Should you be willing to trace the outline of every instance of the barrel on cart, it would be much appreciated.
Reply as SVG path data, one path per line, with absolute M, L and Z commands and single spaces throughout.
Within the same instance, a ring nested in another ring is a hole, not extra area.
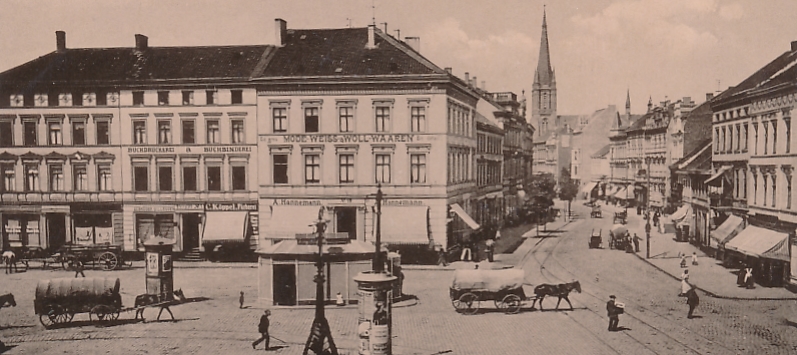
M 82 313 L 88 313 L 91 322 L 93 313 L 99 322 L 118 319 L 119 313 L 122 309 L 122 301 L 120 293 L 120 278 L 57 278 L 59 279 L 40 280 L 36 287 L 34 303 L 35 314 L 39 316 L 40 321 L 46 329 L 56 324 L 61 324 L 71 322 L 75 314 Z

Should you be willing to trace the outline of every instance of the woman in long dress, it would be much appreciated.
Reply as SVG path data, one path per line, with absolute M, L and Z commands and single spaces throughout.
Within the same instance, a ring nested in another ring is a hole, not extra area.
M 689 271 L 690 270 L 686 269 L 681 276 L 681 291 L 680 295 L 682 296 L 686 294 L 691 288 L 691 286 L 688 281 L 689 279 Z

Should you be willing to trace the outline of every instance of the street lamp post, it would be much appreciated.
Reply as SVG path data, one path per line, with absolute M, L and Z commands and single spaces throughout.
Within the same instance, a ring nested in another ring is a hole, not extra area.
M 316 264 L 317 268 L 317 274 L 313 277 L 317 285 L 316 290 L 316 299 L 315 318 L 312 325 L 310 334 L 304 348 L 303 355 L 308 355 L 309 351 L 316 355 L 328 354 L 331 355 L 337 355 L 338 351 L 332 337 L 330 328 L 324 312 L 325 307 L 324 286 L 325 278 L 323 270 L 324 266 L 323 255 L 323 242 L 324 234 L 328 221 L 324 220 L 324 207 L 320 207 L 318 214 L 318 219 L 315 224 L 317 235 L 318 256 Z M 327 345 L 325 348 L 325 339 Z
M 646 258 L 649 259 L 650 257 L 650 233 L 651 229 L 650 220 L 650 209 L 651 205 L 650 196 L 651 195 L 650 188 L 650 177 L 651 173 L 650 171 L 651 159 L 646 157 L 647 169 L 647 211 L 648 217 L 646 220 L 646 224 L 645 228 L 646 232 Z

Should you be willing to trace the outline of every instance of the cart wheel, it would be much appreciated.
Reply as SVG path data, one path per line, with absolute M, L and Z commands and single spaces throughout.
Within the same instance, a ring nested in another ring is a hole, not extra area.
M 113 307 L 106 305 L 98 305 L 93 307 L 90 313 L 95 314 L 100 321 L 108 321 L 118 319 L 119 312 Z
M 108 271 L 109 270 L 113 270 L 117 268 L 119 263 L 116 254 L 109 252 L 102 252 L 97 258 L 97 262 L 102 270 Z
M 50 310 L 45 313 L 40 315 L 39 319 L 43 326 L 47 328 L 51 327 L 52 325 L 65 323 L 69 322 L 74 318 L 74 314 L 69 312 L 61 307 L 56 305 L 51 308 Z
M 454 300 L 454 305 L 458 312 L 470 315 L 477 313 L 479 309 L 479 301 L 478 296 L 472 293 L 468 292 L 463 294 L 455 301 Z
M 500 303 L 499 307 L 504 313 L 509 314 L 515 314 L 519 312 L 521 307 L 521 301 L 520 297 L 514 294 L 506 295 Z

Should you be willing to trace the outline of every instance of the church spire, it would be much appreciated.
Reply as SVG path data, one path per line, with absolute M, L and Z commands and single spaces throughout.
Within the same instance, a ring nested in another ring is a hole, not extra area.
M 535 75 L 535 83 L 539 83 L 545 85 L 550 84 L 553 79 L 553 74 L 550 61 L 549 45 L 548 40 L 546 12 L 544 8 L 541 38 L 538 66 Z

